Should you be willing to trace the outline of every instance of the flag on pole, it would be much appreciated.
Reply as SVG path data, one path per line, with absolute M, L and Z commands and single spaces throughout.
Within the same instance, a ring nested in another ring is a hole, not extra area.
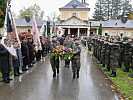
M 32 26 L 33 32 L 33 38 L 35 45 L 35 49 L 36 51 L 41 50 L 42 50 L 41 42 L 40 41 L 40 37 L 38 36 L 40 36 L 37 26 L 36 21 L 34 15 L 33 17 L 33 22 L 32 20 L 33 24 Z
M 13 40 L 13 36 L 11 35 L 12 33 L 11 32 L 13 31 L 12 20 L 11 21 L 12 17 L 11 15 L 10 6 L 8 5 L 8 1 L 7 3 L 6 14 L 4 25 L 4 37 L 2 39 L 1 44 L 7 49 L 10 54 L 16 57 L 17 57 L 16 49 L 14 47 L 15 42 Z

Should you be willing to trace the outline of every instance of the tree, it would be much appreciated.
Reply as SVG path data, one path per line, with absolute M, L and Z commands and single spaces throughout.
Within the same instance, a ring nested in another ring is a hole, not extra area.
M 60 21 L 60 16 L 59 14 L 56 18 L 57 21 Z
M 3 27 L 6 13 L 6 4 L 7 4 L 6 0 L 0 0 L 0 28 Z
M 95 11 L 93 15 L 93 18 L 96 20 L 104 20 L 115 19 L 119 19 L 122 17 L 119 17 L 124 15 L 122 14 L 126 15 L 126 13 L 130 13 L 132 8 L 130 1 L 131 0 L 97 0 L 96 4 L 95 5 Z
M 100 24 L 100 26 L 98 30 L 98 35 L 102 35 L 102 24 Z
M 34 15 L 36 19 L 43 19 L 44 13 L 44 11 L 41 11 L 41 9 L 39 5 L 35 4 L 34 5 L 27 8 L 24 7 L 24 8 L 19 11 L 18 19 L 19 18 L 24 19 L 26 14 L 27 15 L 28 15 L 32 18 Z

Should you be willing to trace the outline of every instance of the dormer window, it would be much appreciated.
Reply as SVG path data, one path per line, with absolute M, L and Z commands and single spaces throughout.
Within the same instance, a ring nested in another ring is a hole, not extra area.
M 73 6 L 75 9 L 77 7 L 77 3 L 73 3 L 72 7 Z
M 74 16 L 76 16 L 76 13 L 71 14 Z

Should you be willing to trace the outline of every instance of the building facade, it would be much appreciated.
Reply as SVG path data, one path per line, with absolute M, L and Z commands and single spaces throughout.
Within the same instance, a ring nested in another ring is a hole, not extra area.
M 61 8 L 59 8 L 60 14 L 61 12 L 60 24 L 57 25 L 58 28 L 61 28 L 65 30 L 64 33 L 65 35 L 69 34 L 77 36 L 85 36 L 89 35 L 89 28 L 90 28 L 88 24 L 88 16 L 90 9 L 89 7 L 88 9 L 88 3 L 87 5 L 86 0 L 79 0 L 81 1 L 75 0 L 73 0 L 71 1 L 63 7 Z

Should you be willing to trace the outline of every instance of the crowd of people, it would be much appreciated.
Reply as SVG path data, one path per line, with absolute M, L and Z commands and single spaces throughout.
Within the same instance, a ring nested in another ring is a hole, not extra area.
M 50 38 L 48 36 L 45 40 L 45 42 L 44 44 L 41 36 L 40 38 L 42 49 L 37 51 L 36 52 L 35 47 L 32 36 L 29 37 L 22 37 L 22 40 L 20 45 L 18 42 L 18 47 L 16 49 L 17 57 L 12 56 L 9 52 L 1 43 L 2 37 L 0 37 L 0 71 L 2 74 L 3 82 L 8 83 L 12 80 L 9 75 L 12 70 L 14 72 L 14 76 L 19 76 L 24 73 L 22 72 L 25 71 L 29 70 L 30 67 L 34 67 L 32 66 L 38 61 L 39 61 L 45 56 L 49 53 Z M 22 67 L 22 71 L 20 70 Z M 16 40 L 17 42 L 17 39 Z
M 92 36 L 88 37 L 87 41 L 88 49 L 88 50 L 93 52 L 93 56 L 98 60 L 101 67 L 105 67 L 104 71 L 108 71 L 108 72 L 112 71 L 111 75 L 110 73 L 109 76 L 112 77 L 116 77 L 117 69 L 118 68 L 122 68 L 124 72 L 129 72 L 131 68 L 133 71 L 133 38 L 122 37 L 124 38 L 117 36 L 113 37 L 107 36 L 101 36 L 95 35 L 97 36 Z M 133 79 L 133 74 L 131 75 L 130 75 Z
M 48 37 L 44 39 L 43 40 L 41 36 L 40 38 L 41 46 L 42 46 L 42 50 L 35 50 L 35 44 L 34 44 L 32 36 L 26 37 L 22 37 L 21 41 L 21 45 L 19 44 L 18 43 L 18 48 L 16 48 L 17 57 L 12 56 L 9 52 L 1 43 L 2 37 L 0 37 L 0 71 L 2 74 L 3 82 L 6 83 L 10 83 L 11 79 L 9 74 L 12 70 L 14 72 L 14 76 L 19 76 L 24 73 L 22 72 L 25 71 L 29 70 L 30 67 L 33 67 L 36 62 L 39 61 L 48 54 L 50 53 L 51 54 L 56 47 L 62 45 L 72 49 L 74 54 L 72 58 L 72 60 L 68 59 L 65 59 L 65 67 L 68 67 L 68 69 L 70 65 L 70 61 L 72 61 L 73 77 L 74 78 L 75 78 L 77 74 L 77 78 L 79 77 L 80 65 L 80 54 L 81 50 L 79 44 L 79 37 L 73 38 L 72 39 L 70 35 L 64 36 L 66 35 L 62 35 L 60 38 L 55 35 L 53 35 L 52 38 L 52 40 L 50 40 L 50 37 Z M 55 59 L 55 57 L 51 56 L 50 57 L 50 61 L 53 72 L 53 77 L 57 77 L 55 76 L 59 74 L 59 66 L 60 59 Z M 22 68 L 22 71 L 19 69 Z M 17 42 L 17 39 L 16 40 Z

